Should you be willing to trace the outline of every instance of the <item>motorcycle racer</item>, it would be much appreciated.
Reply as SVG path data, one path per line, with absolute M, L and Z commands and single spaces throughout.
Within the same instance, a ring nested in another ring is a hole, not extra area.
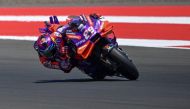
M 53 69 L 58 69 L 64 71 L 65 73 L 69 73 L 75 65 L 70 55 L 71 50 L 70 49 L 69 45 L 67 42 L 66 32 L 71 34 L 77 31 L 82 31 L 84 24 L 85 26 L 85 21 L 84 17 L 80 16 L 71 16 L 67 18 L 67 24 L 65 25 L 61 25 L 58 20 L 56 16 L 51 16 L 50 19 L 50 23 L 45 22 L 46 26 L 45 28 L 40 28 L 40 32 L 42 33 L 35 42 L 34 44 L 34 48 L 38 53 L 40 62 L 41 62 L 45 67 Z M 101 16 L 97 14 L 90 14 L 89 17 L 93 19 L 99 19 Z

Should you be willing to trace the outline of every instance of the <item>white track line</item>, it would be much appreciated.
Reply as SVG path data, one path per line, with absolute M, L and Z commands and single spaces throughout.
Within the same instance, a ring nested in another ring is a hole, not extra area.
M 116 23 L 151 23 L 168 24 L 190 24 L 190 17 L 165 17 L 149 16 L 105 16 L 105 18 L 111 22 Z M 27 22 L 44 21 L 49 21 L 49 16 L 2 16 L 2 14 L 0 17 L 0 21 L 10 21 Z M 60 19 L 60 21 L 65 21 L 67 17 L 68 16 L 58 16 L 58 19 Z
M 36 41 L 37 40 L 37 36 L 6 36 L 0 35 L 0 39 L 7 40 L 21 40 L 32 41 Z
M 180 40 L 162 40 L 146 39 L 119 39 L 121 38 L 117 39 L 117 40 L 120 46 L 121 45 L 133 46 L 148 47 L 152 47 L 167 48 L 184 48 L 182 47 L 176 47 L 179 46 L 190 46 L 190 41 Z
M 190 17 L 166 17 L 142 16 L 106 16 L 104 17 L 110 21 L 110 22 L 123 23 L 157 23 L 162 24 L 160 23 L 167 24 L 190 24 Z M 190 41 L 176 40 L 161 40 L 143 39 L 118 39 L 118 41 L 119 45 L 136 46 L 148 47 L 173 48 L 173 47 L 176 48 L 175 46 L 189 46 L 190 45 Z M 0 21 L 13 21 L 24 22 L 47 21 L 49 20 L 49 16 L 0 16 Z M 35 36 L 0 36 L 0 39 L 4 39 L 19 40 L 25 40 L 34 41 L 38 38 Z M 67 17 L 68 16 L 59 16 L 57 17 L 61 20 L 59 21 L 65 21 Z M 176 47 L 178 48 L 180 47 Z
M 151 47 L 166 48 L 175 48 L 190 49 L 190 48 L 176 47 L 174 46 L 190 46 L 190 41 L 178 40 L 162 40 L 146 39 L 124 39 L 118 38 L 117 40 L 119 44 L 120 45 L 131 46 L 146 47 Z M 35 36 L 0 36 L 0 39 L 8 40 L 6 39 L 13 40 L 22 40 L 33 41 L 37 40 L 37 37 Z

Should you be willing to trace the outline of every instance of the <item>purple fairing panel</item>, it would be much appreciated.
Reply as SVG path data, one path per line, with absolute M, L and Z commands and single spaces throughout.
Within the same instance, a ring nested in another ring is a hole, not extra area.
M 95 20 L 93 19 L 92 21 L 94 24 L 93 28 L 92 26 L 89 26 L 91 25 L 87 22 L 84 26 L 83 29 L 80 29 L 82 30 L 76 33 L 74 33 L 74 35 L 79 36 L 82 38 L 80 40 L 76 39 L 75 38 L 71 39 L 77 47 L 79 47 L 83 45 L 92 38 L 96 35 L 96 32 L 97 34 L 101 24 L 101 21 L 99 20 Z

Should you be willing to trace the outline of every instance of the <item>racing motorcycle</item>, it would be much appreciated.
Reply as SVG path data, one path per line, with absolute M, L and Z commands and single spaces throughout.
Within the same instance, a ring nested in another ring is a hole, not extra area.
M 80 25 L 80 31 L 75 32 L 74 34 L 72 33 L 67 32 L 66 35 L 68 39 L 67 43 L 69 44 L 72 49 L 71 57 L 77 61 L 76 67 L 88 75 L 95 80 L 101 80 L 105 78 L 107 76 L 117 76 L 126 78 L 130 80 L 135 80 L 139 77 L 139 73 L 136 67 L 132 61 L 128 56 L 126 52 L 119 47 L 117 41 L 116 42 L 116 37 L 113 31 L 113 27 L 108 21 L 103 18 L 97 19 L 93 19 L 89 16 L 81 15 L 81 16 L 85 23 Z

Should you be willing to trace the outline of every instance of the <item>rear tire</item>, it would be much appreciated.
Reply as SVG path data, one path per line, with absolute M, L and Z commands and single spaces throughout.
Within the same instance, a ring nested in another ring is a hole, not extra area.
M 127 55 L 127 54 L 117 47 L 115 47 L 110 51 L 109 56 L 111 59 L 112 60 L 118 64 L 119 66 L 117 70 L 118 72 L 126 78 L 130 80 L 134 80 L 138 79 L 139 75 L 139 73 L 136 67 L 133 63 L 132 60 L 129 59 Z

